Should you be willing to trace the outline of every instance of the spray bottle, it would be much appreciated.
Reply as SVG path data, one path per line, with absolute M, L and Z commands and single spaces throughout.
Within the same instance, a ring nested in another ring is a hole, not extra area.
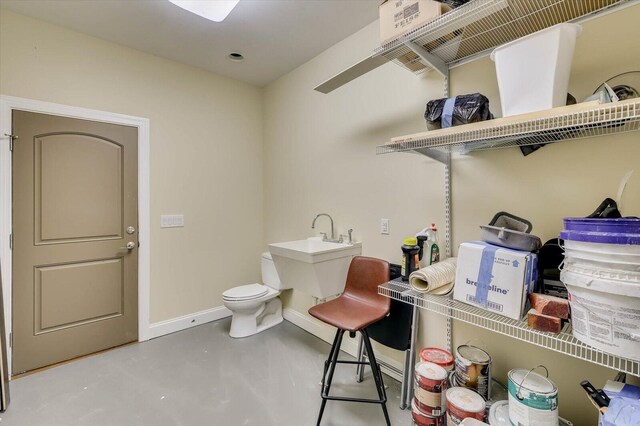
M 440 253 L 438 235 L 436 224 L 432 223 L 430 228 L 427 231 L 427 238 L 425 252 L 423 257 L 428 265 L 436 263 L 440 261 Z

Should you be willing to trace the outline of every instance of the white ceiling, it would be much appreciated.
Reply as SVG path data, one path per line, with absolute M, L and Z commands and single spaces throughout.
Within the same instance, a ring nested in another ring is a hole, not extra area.
M 190 13 L 165 0 L 0 0 L 0 6 L 16 12 L 140 50 L 188 64 L 259 86 L 265 85 L 307 61 L 329 47 L 377 19 L 380 0 L 242 0 L 223 22 L 215 23 Z M 235 62 L 228 59 L 227 54 L 238 51 L 246 57 L 243 62 Z

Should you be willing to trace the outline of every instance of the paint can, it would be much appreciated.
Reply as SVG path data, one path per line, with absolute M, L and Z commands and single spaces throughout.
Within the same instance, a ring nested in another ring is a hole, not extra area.
M 420 352 L 420 357 L 421 361 L 434 363 L 442 367 L 448 371 L 452 371 L 454 367 L 454 360 L 453 356 L 450 352 L 443 349 L 431 347 L 426 347 L 428 348 L 423 348 Z
M 559 421 L 558 412 L 558 393 L 557 386 L 545 376 L 533 372 L 534 369 L 540 367 L 544 368 L 548 377 L 548 369 L 541 365 L 530 370 L 520 369 L 515 369 L 508 372 L 508 382 L 509 418 L 512 424 L 527 426 L 533 425 L 540 426 L 557 426 Z
M 445 419 L 444 415 L 438 416 L 433 416 L 426 413 L 419 409 L 414 398 L 412 402 L 412 411 L 413 425 L 420 426 L 445 426 Z
M 428 362 L 419 362 L 415 368 L 414 393 L 414 399 L 415 403 L 421 411 L 432 416 L 439 416 L 445 413 L 445 408 L 444 393 L 447 388 L 447 371 L 439 365 Z
M 487 400 L 491 397 L 490 387 L 491 381 L 491 358 L 487 352 L 477 347 L 465 344 L 458 347 L 456 351 L 455 362 L 455 367 L 456 379 L 458 386 L 463 386 L 474 390 Z
M 446 412 L 447 426 L 457 426 L 466 418 L 472 418 L 483 421 L 485 416 L 485 399 L 477 393 L 470 389 L 462 387 L 452 387 L 446 391 Z

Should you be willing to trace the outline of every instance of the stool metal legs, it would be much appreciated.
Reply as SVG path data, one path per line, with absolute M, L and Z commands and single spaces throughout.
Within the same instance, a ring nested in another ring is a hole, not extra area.
M 413 397 L 413 384 L 414 380 L 413 373 L 413 367 L 416 362 L 419 313 L 419 309 L 413 307 L 412 313 L 411 332 L 409 345 L 408 349 L 404 351 L 404 365 L 402 371 L 394 366 L 381 361 L 379 364 L 381 364 L 397 374 L 402 374 L 401 392 L 400 399 L 400 408 L 404 410 L 411 407 L 411 401 Z M 358 361 L 363 361 L 368 358 L 362 335 L 360 337 L 357 352 L 357 357 Z M 363 381 L 364 375 L 364 363 L 356 366 L 356 381 L 359 383 Z
M 328 400 L 332 400 L 353 402 L 374 403 L 381 404 L 387 425 L 390 426 L 390 421 L 386 405 L 387 398 L 381 371 L 379 366 L 375 358 L 369 337 L 365 329 L 361 330 L 363 344 L 370 362 L 354 361 L 339 361 L 338 357 L 341 343 L 345 330 L 338 329 L 328 358 L 325 363 L 323 375 L 321 392 L 322 402 L 316 426 L 320 425 L 323 413 Z M 371 367 L 379 399 L 370 399 L 330 396 L 329 393 L 336 365 L 341 363 L 344 364 L 370 365 Z

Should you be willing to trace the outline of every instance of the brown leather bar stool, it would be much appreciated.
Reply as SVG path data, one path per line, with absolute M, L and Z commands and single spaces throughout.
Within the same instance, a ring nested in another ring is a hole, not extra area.
M 387 400 L 381 370 L 376 361 L 366 327 L 385 317 L 389 313 L 390 305 L 390 299 L 378 294 L 377 286 L 389 280 L 389 263 L 379 259 L 359 256 L 353 258 L 349 268 L 344 291 L 338 298 L 315 306 L 309 309 L 309 314 L 318 319 L 337 328 L 333 344 L 324 367 L 321 392 L 322 402 L 317 422 L 319 426 L 327 400 L 332 400 L 381 404 L 387 425 L 391 425 L 386 406 Z M 346 364 L 368 364 L 371 368 L 378 393 L 379 399 L 368 399 L 330 396 L 329 392 L 336 366 L 341 363 Z M 339 361 L 338 356 L 343 335 L 345 331 L 349 331 L 349 336 L 353 338 L 358 331 L 361 333 L 368 357 L 369 362 L 355 361 Z

